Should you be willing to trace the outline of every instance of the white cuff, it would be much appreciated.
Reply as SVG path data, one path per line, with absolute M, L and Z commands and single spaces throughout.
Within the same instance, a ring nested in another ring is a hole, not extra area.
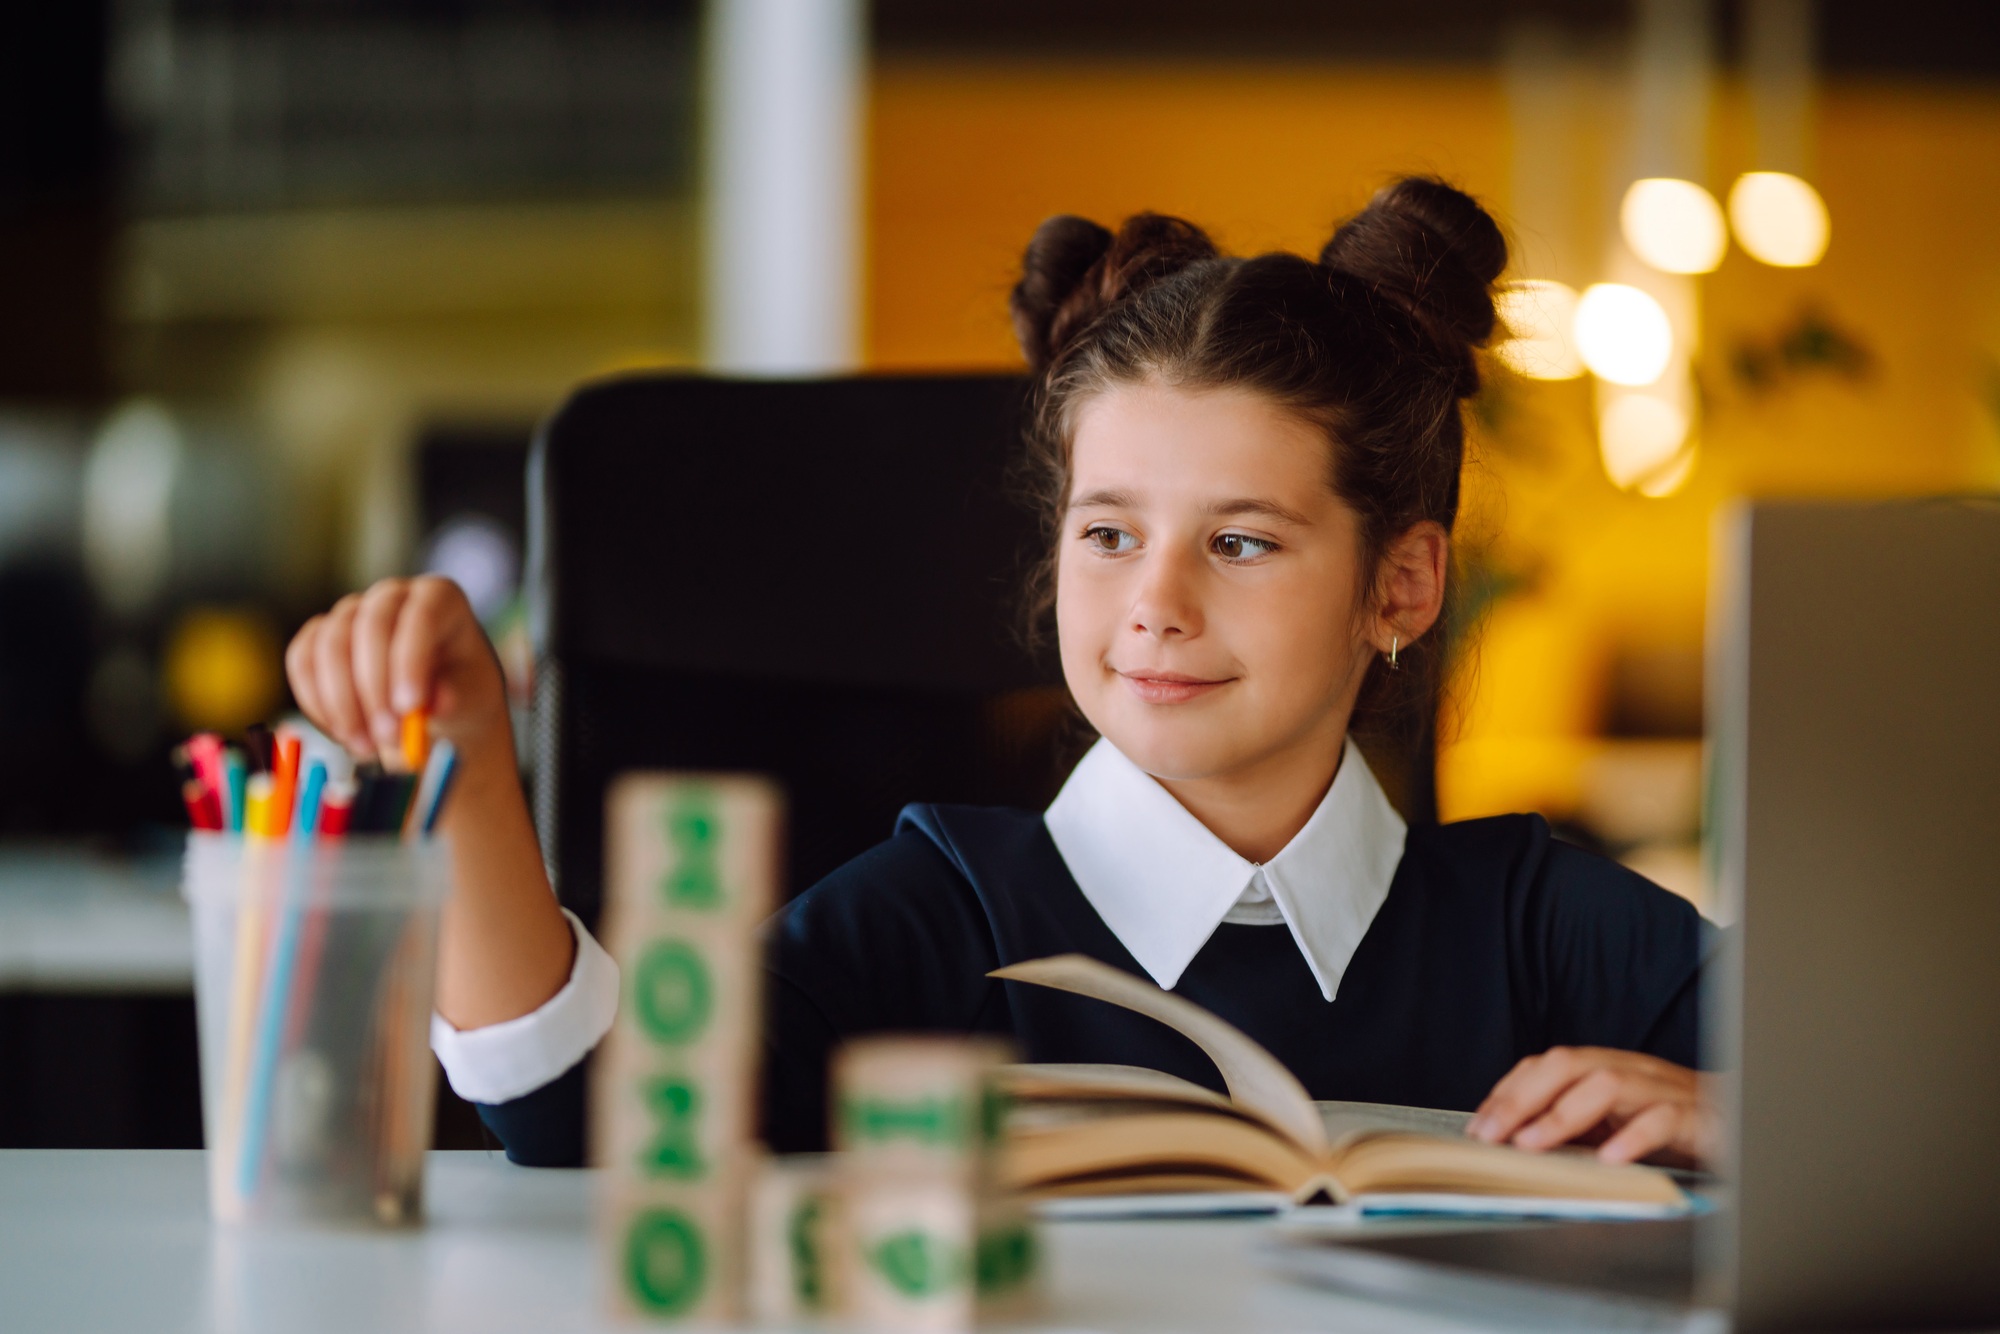
M 518 1098 L 555 1080 L 589 1053 L 612 1027 L 621 988 L 617 966 L 576 917 L 564 908 L 577 943 L 573 970 L 565 986 L 538 1009 L 513 1019 L 475 1029 L 459 1030 L 435 1012 L 431 1022 L 431 1045 L 454 1092 L 474 1103 L 495 1104 Z

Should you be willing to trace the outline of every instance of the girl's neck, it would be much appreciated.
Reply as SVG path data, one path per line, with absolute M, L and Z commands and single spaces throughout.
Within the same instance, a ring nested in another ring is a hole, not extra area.
M 1219 776 L 1186 780 L 1157 779 L 1177 801 L 1239 856 L 1260 864 L 1272 860 L 1305 826 L 1331 787 L 1344 751 L 1345 728 L 1336 733 L 1330 746 L 1317 739 L 1316 744 L 1292 746 L 1245 768 Z

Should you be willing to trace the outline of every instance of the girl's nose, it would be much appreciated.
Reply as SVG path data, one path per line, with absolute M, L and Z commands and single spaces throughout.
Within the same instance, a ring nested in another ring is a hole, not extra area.
M 1155 639 L 1188 638 L 1201 634 L 1203 621 L 1198 590 L 1199 567 L 1184 557 L 1169 552 L 1151 555 L 1139 572 L 1139 585 L 1130 610 L 1130 631 Z

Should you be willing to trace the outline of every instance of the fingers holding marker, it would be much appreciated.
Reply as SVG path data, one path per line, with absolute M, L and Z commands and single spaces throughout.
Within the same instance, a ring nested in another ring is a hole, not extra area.
M 353 679 L 353 627 L 361 599 L 351 594 L 341 599 L 326 615 L 313 645 L 316 680 L 323 716 L 320 721 L 339 742 L 360 758 L 373 758 L 376 749 Z
M 319 701 L 314 658 L 314 643 L 324 618 L 315 616 L 306 621 L 292 638 L 285 651 L 285 668 L 293 695 L 300 709 L 318 725 L 323 723 L 324 713 Z
M 427 575 L 412 581 L 400 610 L 388 656 L 391 702 L 396 711 L 404 715 L 431 708 L 447 640 L 456 628 L 453 623 L 454 602 L 464 603 L 455 583 Z
M 361 596 L 354 619 L 352 642 L 352 671 L 357 696 L 376 754 L 387 756 L 399 751 L 399 720 L 391 699 L 390 646 L 399 615 L 408 595 L 408 583 L 399 579 L 386 579 L 375 584 Z

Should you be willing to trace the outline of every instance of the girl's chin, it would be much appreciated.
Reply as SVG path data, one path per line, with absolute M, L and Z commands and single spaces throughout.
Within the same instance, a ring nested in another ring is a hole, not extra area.
M 1152 726 L 1101 729 L 1104 735 L 1134 764 L 1156 778 L 1168 781 L 1195 781 L 1225 774 L 1241 767 L 1251 756 L 1240 735 L 1232 736 L 1227 728 L 1206 726 L 1201 728 Z

